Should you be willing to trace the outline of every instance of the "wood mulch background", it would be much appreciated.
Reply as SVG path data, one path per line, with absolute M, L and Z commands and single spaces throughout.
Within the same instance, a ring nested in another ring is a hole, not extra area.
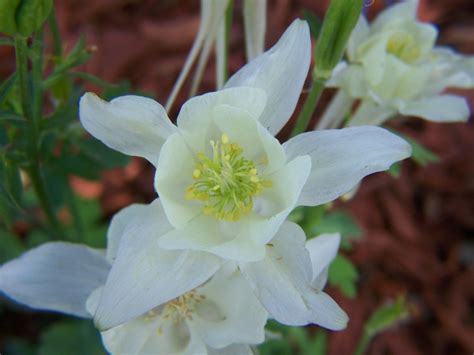
M 474 350 L 474 127 L 472 120 L 466 124 L 432 124 L 411 117 L 393 124 L 405 133 L 417 139 L 440 156 L 442 161 L 423 168 L 409 161 L 403 163 L 401 176 L 396 180 L 385 173 L 367 177 L 354 199 L 347 203 L 336 203 L 337 207 L 351 212 L 365 231 L 364 239 L 357 240 L 348 255 L 357 265 L 361 274 L 358 297 L 352 299 L 343 298 L 335 289 L 329 291 L 349 314 L 351 320 L 346 331 L 331 334 L 329 341 L 329 354 L 351 354 L 360 335 L 362 325 L 371 312 L 386 301 L 402 293 L 406 294 L 411 310 L 411 319 L 375 338 L 368 354 L 471 354 Z M 159 102 L 164 103 L 185 59 L 199 25 L 199 2 L 168 0 L 102 0 L 90 1 L 60 0 L 56 5 L 62 33 L 68 48 L 72 47 L 80 34 L 85 34 L 89 46 L 97 48 L 93 58 L 85 67 L 86 71 L 111 82 L 128 79 L 134 88 L 154 94 Z M 131 202 L 149 202 L 155 197 L 152 186 L 153 170 L 141 159 L 134 159 L 128 167 L 105 172 L 100 183 L 75 179 L 75 185 L 83 195 L 100 198 L 106 218 Z M 439 26 L 441 44 L 451 46 L 459 51 L 474 55 L 474 2 L 470 0 L 420 0 L 420 17 Z M 270 0 L 266 43 L 268 49 L 295 17 L 301 17 L 303 8 L 311 9 L 322 17 L 328 1 L 297 0 Z M 244 63 L 241 1 L 236 1 L 234 26 L 232 31 L 230 64 L 232 73 Z M 13 71 L 14 59 L 12 51 L 7 47 L 0 47 L 0 78 Z M 201 86 L 201 92 L 214 90 L 214 62 L 212 58 Z M 13 334 L 19 336 L 32 334 L 21 315 L 9 323 L 20 328 Z M 388 1 L 370 0 L 366 9 L 371 19 Z M 474 108 L 474 92 L 457 91 L 467 97 Z M 185 102 L 189 84 L 179 97 L 178 103 Z M 170 117 L 176 117 L 176 108 Z

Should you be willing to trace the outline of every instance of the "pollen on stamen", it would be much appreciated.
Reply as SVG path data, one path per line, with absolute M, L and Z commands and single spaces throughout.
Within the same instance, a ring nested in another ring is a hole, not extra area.
M 253 208 L 253 198 L 259 194 L 264 189 L 272 186 L 271 180 L 263 179 L 258 174 L 257 165 L 254 161 L 247 159 L 242 155 L 244 151 L 240 145 L 231 141 L 227 134 L 223 133 L 219 142 L 210 139 L 211 155 L 207 156 L 202 152 L 197 153 L 198 164 L 192 174 L 194 183 L 186 189 L 186 198 L 190 200 L 197 200 L 204 203 L 203 213 L 221 220 L 232 221 L 237 221 L 243 216 L 251 212 Z

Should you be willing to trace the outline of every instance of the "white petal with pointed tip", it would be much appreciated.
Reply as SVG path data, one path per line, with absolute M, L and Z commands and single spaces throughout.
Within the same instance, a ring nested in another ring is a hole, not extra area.
M 94 318 L 97 326 L 102 330 L 106 330 L 139 316 L 151 309 L 180 295 L 196 287 L 207 280 L 218 268 L 220 264 L 219 259 L 210 254 L 188 251 L 170 251 L 161 249 L 158 245 L 158 239 L 171 228 L 166 219 L 159 200 L 156 200 L 131 220 L 122 237 L 116 258 L 106 283 Z
M 414 116 L 421 117 L 434 122 L 460 122 L 465 121 L 469 118 L 470 112 L 468 104 L 465 98 L 453 95 L 437 95 L 439 96 L 428 97 L 413 101 L 407 102 L 406 106 L 400 109 L 401 113 L 408 116 Z
M 308 316 L 309 312 L 301 292 L 305 290 L 311 280 L 311 265 L 309 254 L 304 245 L 305 237 L 304 233 L 298 225 L 290 222 L 285 222 L 267 247 L 267 252 L 264 260 L 251 263 L 238 263 L 243 274 L 249 281 L 257 296 L 269 313 L 271 317 L 282 323 L 289 325 L 304 325 L 308 323 Z
M 326 294 L 311 287 L 312 275 L 311 262 L 309 253 L 305 246 L 305 234 L 299 226 L 290 222 L 285 222 L 280 230 L 267 247 L 267 254 L 264 260 L 256 263 L 238 263 L 243 274 L 249 281 L 255 293 L 271 316 L 283 324 L 299 326 L 314 323 L 333 330 L 342 329 L 346 326 L 348 318 L 344 311 Z
M 296 19 L 273 47 L 247 64 L 231 77 L 226 84 L 225 88 L 244 86 L 249 86 L 263 89 L 267 95 L 267 104 L 264 111 L 259 119 L 263 126 L 273 134 L 277 134 L 288 121 L 294 110 L 301 93 L 309 68 L 311 56 L 311 45 L 309 28 L 306 22 Z
M 353 127 L 336 130 L 326 130 L 303 133 L 291 139 L 284 144 L 288 159 L 303 154 L 308 154 L 312 160 L 312 171 L 301 193 L 298 204 L 308 206 L 314 206 L 329 202 L 349 191 L 364 177 L 373 173 L 386 170 L 394 163 L 411 156 L 411 146 L 402 139 L 386 130 L 378 127 L 366 126 Z
M 36 309 L 56 311 L 82 317 L 91 317 L 86 308 L 86 300 L 93 291 L 104 283 L 110 268 L 109 264 L 101 252 L 85 246 L 62 242 L 50 242 L 28 251 L 19 257 L 2 265 L 0 269 L 0 290 L 16 301 Z
M 89 133 L 111 148 L 128 155 L 144 157 L 156 167 L 161 147 L 167 137 L 173 133 L 176 129 L 169 119 L 163 107 L 155 101 L 149 98 L 131 95 L 119 97 L 107 102 L 92 93 L 87 93 L 82 96 L 79 106 L 79 112 L 81 123 Z

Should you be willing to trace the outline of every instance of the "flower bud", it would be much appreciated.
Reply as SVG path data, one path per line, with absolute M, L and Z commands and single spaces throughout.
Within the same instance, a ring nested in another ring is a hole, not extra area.
M 324 21 L 318 39 L 315 51 L 315 64 L 314 74 L 316 78 L 327 80 L 329 78 L 333 69 L 341 59 L 350 35 L 357 22 L 362 10 L 364 0 L 332 0 L 325 16 Z
M 0 0 L 0 32 L 13 36 L 17 34 L 28 36 L 33 32 L 39 29 L 49 14 L 53 4 L 52 0 Z

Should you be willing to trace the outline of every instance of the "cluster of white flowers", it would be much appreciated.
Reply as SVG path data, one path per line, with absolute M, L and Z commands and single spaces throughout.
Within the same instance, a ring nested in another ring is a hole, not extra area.
M 288 121 L 295 108 L 310 66 L 311 46 L 308 24 L 296 19 L 274 47 L 251 61 L 230 78 L 222 90 L 192 98 L 181 107 L 176 126 L 172 124 L 163 107 L 152 99 L 138 96 L 123 96 L 107 102 L 88 92 L 80 100 L 80 120 L 90 133 L 110 147 L 126 154 L 144 157 L 156 167 L 155 187 L 160 197 L 148 205 L 132 205 L 119 212 L 113 219 L 108 231 L 108 247 L 105 253 L 78 245 L 57 242 L 45 244 L 4 265 L 0 270 L 0 289 L 12 298 L 33 308 L 54 310 L 84 317 L 93 317 L 108 350 L 113 353 L 196 354 L 251 353 L 250 346 L 264 341 L 264 327 L 268 317 L 288 325 L 317 324 L 332 330 L 344 329 L 348 320 L 346 313 L 323 291 L 327 278 L 327 267 L 338 251 L 339 235 L 320 236 L 306 242 L 306 236 L 299 226 L 286 220 L 289 214 L 296 206 L 316 206 L 332 201 L 350 190 L 369 174 L 388 169 L 393 163 L 410 156 L 410 144 L 384 129 L 370 126 L 308 132 L 294 137 L 282 145 L 274 136 Z
M 330 114 L 333 121 L 338 121 L 349 112 L 354 99 L 360 99 L 361 103 L 351 119 L 348 125 L 378 125 L 397 115 L 415 116 L 433 121 L 442 122 L 465 121 L 469 116 L 469 109 L 465 99 L 455 95 L 441 93 L 447 88 L 474 88 L 474 57 L 463 56 L 446 47 L 434 47 L 438 32 L 432 24 L 420 22 L 417 17 L 418 0 L 408 0 L 387 8 L 369 25 L 363 15 L 352 33 L 347 48 L 347 61 L 340 64 L 327 86 L 342 88 L 331 107 L 326 114 L 327 122 Z M 324 128 L 332 126 L 328 124 Z

